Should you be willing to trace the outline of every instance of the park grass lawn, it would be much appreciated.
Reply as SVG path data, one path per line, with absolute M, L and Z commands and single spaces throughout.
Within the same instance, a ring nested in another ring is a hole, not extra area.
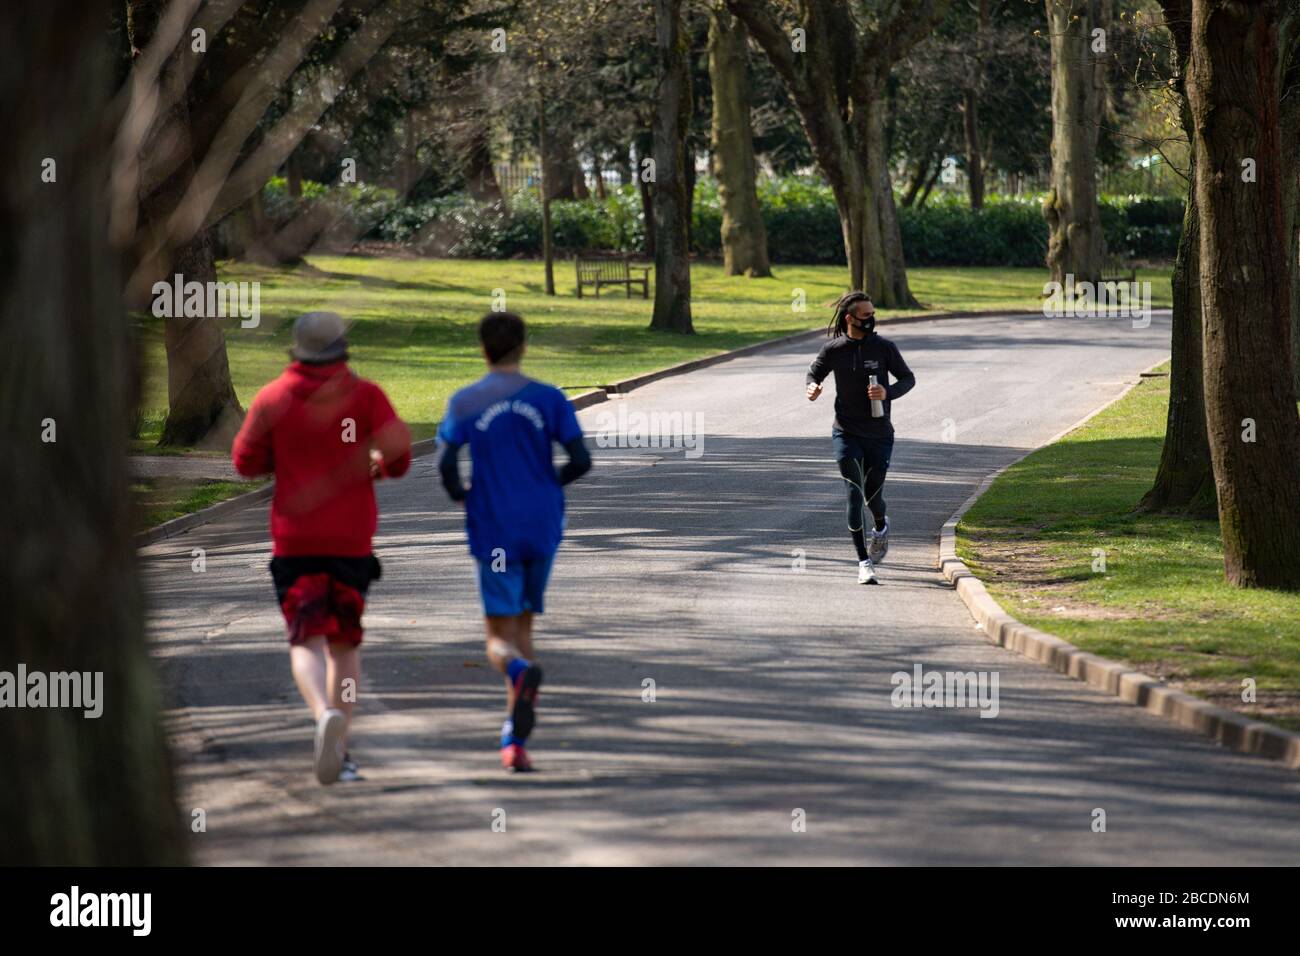
M 627 299 L 619 290 L 605 290 L 600 298 L 576 299 L 572 262 L 556 262 L 556 297 L 544 296 L 541 262 L 312 256 L 305 269 L 270 269 L 224 262 L 219 269 L 222 281 L 260 281 L 261 323 L 248 330 L 232 319 L 225 327 L 233 384 L 243 407 L 286 365 L 293 318 L 312 309 L 331 309 L 354 323 L 350 332 L 352 363 L 359 374 L 380 382 L 417 438 L 432 437 L 451 392 L 481 376 L 483 369 L 474 334 L 475 322 L 493 306 L 493 290 L 503 290 L 506 308 L 522 313 L 531 325 L 527 372 L 574 393 L 688 360 L 818 327 L 829 319 L 823 305 L 846 289 L 846 270 L 829 266 L 776 266 L 774 278 L 725 277 L 719 264 L 695 263 L 692 270 L 692 306 L 696 335 L 684 336 L 649 332 L 653 300 Z M 909 271 L 912 289 L 925 308 L 910 312 L 882 309 L 881 318 L 927 311 L 1026 310 L 1038 309 L 1046 272 L 1037 269 L 917 268 Z M 140 435 L 133 451 L 147 451 L 156 442 L 166 410 L 166 379 L 162 321 L 146 314 L 136 319 L 145 372 Z M 1153 280 L 1153 305 L 1169 305 L 1169 272 L 1156 270 L 1138 277 Z M 801 289 L 808 309 L 792 310 Z
M 1056 443 L 1035 452 L 1003 474 L 965 515 L 957 529 L 958 552 L 1004 608 L 1021 621 L 1064 638 L 1082 649 L 1129 664 L 1220 705 L 1300 730 L 1300 594 L 1233 588 L 1224 582 L 1218 522 L 1138 513 L 1134 509 L 1153 481 L 1161 452 L 1169 394 L 1168 377 L 1145 379 L 1126 397 Z M 1244 678 L 1257 681 L 1257 703 L 1242 703 Z M 1093 572 L 1097 548 L 1104 552 L 1105 573 Z
M 130 483 L 137 507 L 135 525 L 138 530 L 147 529 L 177 517 L 194 512 L 237 495 L 257 489 L 263 485 L 264 481 L 238 481 L 159 477 L 134 477 Z

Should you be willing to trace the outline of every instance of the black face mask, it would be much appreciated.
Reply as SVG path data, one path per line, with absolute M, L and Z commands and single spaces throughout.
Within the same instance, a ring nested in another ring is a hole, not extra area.
M 875 315 L 859 322 L 851 313 L 846 315 L 846 322 L 869 334 L 874 331 L 875 321 Z

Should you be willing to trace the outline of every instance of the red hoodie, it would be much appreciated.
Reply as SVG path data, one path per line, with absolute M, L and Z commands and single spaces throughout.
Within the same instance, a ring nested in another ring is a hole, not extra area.
M 375 447 L 384 454 L 383 476 L 399 477 L 407 471 L 411 462 L 409 432 L 378 385 L 354 375 L 344 360 L 324 366 L 295 362 L 257 394 L 231 450 L 234 468 L 248 478 L 274 472 L 275 488 L 271 511 L 271 530 L 276 557 L 309 556 L 365 557 L 371 553 L 378 515 L 369 469 L 369 452 Z

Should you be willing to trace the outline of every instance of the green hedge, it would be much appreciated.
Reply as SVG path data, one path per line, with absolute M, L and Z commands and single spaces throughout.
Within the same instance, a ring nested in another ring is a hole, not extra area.
M 507 203 L 481 203 L 461 193 L 407 205 L 390 191 L 363 186 L 325 186 L 304 182 L 304 202 L 325 203 L 340 216 L 352 218 L 367 237 L 405 243 L 430 254 L 470 258 L 534 257 L 541 254 L 541 207 L 535 192 L 520 192 Z M 1048 237 L 1039 194 L 1019 198 L 990 195 L 982 210 L 972 210 L 961 196 L 939 195 L 924 207 L 898 209 L 905 258 L 910 265 L 1038 266 L 1044 261 Z M 830 187 L 815 178 L 764 179 L 757 189 L 773 263 L 839 264 L 844 257 L 840 224 Z M 564 256 L 595 250 L 641 252 L 645 237 L 639 192 L 635 186 L 623 186 L 602 199 L 552 202 L 553 235 L 557 252 Z M 1183 212 L 1182 200 L 1161 197 L 1107 196 L 1101 203 L 1102 227 L 1109 252 L 1127 258 L 1171 258 L 1176 252 Z M 716 182 L 709 177 L 696 184 L 691 235 L 695 252 L 706 257 L 720 256 L 721 213 Z M 267 185 L 264 197 L 269 217 L 286 220 L 294 208 L 279 178 Z

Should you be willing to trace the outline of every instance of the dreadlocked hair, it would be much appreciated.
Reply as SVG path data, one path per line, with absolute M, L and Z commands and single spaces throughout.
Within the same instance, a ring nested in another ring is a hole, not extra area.
M 842 295 L 832 305 L 834 309 L 834 314 L 827 328 L 827 337 L 834 337 L 847 334 L 847 315 L 851 307 L 858 302 L 872 302 L 870 296 L 863 291 L 851 291 Z

